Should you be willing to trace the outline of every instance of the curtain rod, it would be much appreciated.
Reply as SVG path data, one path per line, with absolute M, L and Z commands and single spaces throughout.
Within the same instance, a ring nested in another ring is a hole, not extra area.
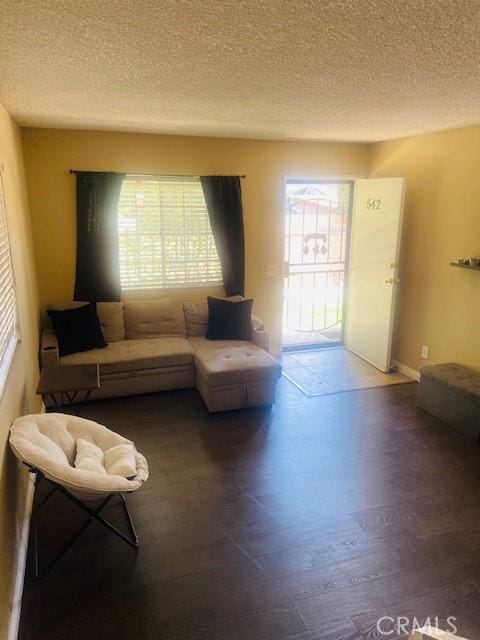
M 186 178 L 193 177 L 201 177 L 196 175 L 190 174 L 177 175 L 171 174 L 146 174 L 123 172 L 109 172 L 112 173 L 124 173 L 127 175 L 131 175 L 141 177 L 150 177 L 153 175 L 157 175 L 163 177 Z M 69 169 L 69 173 L 72 174 L 81 173 L 86 171 L 74 169 Z M 246 179 L 246 175 L 241 175 L 239 176 L 230 176 L 233 177 L 238 177 L 242 179 Z M 98 172 L 101 173 L 101 171 L 87 171 L 90 173 L 94 173 Z

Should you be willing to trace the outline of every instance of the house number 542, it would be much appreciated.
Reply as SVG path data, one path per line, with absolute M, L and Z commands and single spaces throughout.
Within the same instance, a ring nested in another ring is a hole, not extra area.
M 368 198 L 366 208 L 369 209 L 376 209 L 376 210 L 380 209 L 381 204 L 381 200 L 380 199 Z

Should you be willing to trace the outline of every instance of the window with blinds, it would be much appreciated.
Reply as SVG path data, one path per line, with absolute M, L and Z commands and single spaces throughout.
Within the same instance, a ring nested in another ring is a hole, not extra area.
M 118 209 L 118 224 L 121 289 L 146 289 L 176 287 L 216 285 L 222 282 L 221 268 L 209 220 L 200 180 L 194 177 L 135 176 L 127 175 L 123 182 Z
M 11 362 L 15 348 L 16 340 L 16 308 L 13 273 L 11 260 L 6 217 L 1 176 L 0 177 L 0 395 L 3 388 Z

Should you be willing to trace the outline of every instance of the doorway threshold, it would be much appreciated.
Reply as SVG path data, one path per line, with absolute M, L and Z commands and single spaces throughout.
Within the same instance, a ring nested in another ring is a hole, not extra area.
M 340 341 L 335 341 L 326 341 L 318 343 L 310 343 L 292 344 L 284 345 L 282 348 L 282 352 L 287 353 L 291 352 L 310 351 L 322 350 L 332 348 L 337 348 L 343 346 L 343 343 Z

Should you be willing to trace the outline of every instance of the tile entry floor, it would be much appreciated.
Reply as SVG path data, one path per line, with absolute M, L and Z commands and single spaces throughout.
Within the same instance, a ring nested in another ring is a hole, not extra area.
M 284 376 L 308 396 L 318 396 L 348 391 L 412 382 L 412 380 L 397 372 L 384 373 L 343 347 L 333 347 L 307 351 L 290 352 L 284 353 L 281 360 Z

